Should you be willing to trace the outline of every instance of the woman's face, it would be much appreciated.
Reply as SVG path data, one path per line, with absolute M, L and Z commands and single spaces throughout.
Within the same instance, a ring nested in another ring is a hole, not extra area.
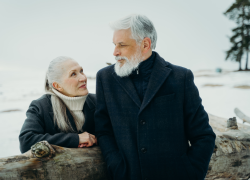
M 87 78 L 83 71 L 82 67 L 75 61 L 73 60 L 69 60 L 65 62 L 58 68 L 62 68 L 62 73 L 63 71 L 61 82 L 59 83 L 54 82 L 53 85 L 58 91 L 67 96 L 72 97 L 79 96 L 83 96 L 88 94 L 87 83 Z

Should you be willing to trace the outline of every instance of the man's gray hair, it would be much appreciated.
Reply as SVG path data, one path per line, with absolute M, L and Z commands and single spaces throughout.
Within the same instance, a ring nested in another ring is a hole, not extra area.
M 145 37 L 147 37 L 151 39 L 151 49 L 155 49 L 156 47 L 157 37 L 157 33 L 153 24 L 146 16 L 137 14 L 132 14 L 114 22 L 110 23 L 110 26 L 114 31 L 124 29 L 129 29 L 130 27 L 132 38 L 136 40 L 137 43 L 141 42 Z

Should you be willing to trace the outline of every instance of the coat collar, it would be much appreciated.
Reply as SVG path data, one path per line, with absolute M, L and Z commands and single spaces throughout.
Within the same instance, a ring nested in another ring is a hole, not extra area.
M 83 110 L 82 110 L 85 117 L 85 122 L 88 117 L 88 113 L 89 115 L 90 111 L 95 110 L 95 102 L 94 104 L 93 99 L 91 99 L 89 95 L 88 95 L 86 99 L 86 102 L 84 103 Z M 70 123 L 75 132 L 77 132 L 76 126 L 74 120 L 74 119 L 68 108 L 66 106 L 66 113 Z M 54 119 L 54 115 L 52 107 L 51 99 L 51 95 L 47 95 L 47 98 L 50 100 L 48 101 L 51 107 L 51 112 L 48 113 L 50 114 L 52 119 Z
M 130 78 L 131 77 L 121 77 L 117 76 L 117 75 L 114 70 L 113 74 L 112 72 L 114 78 L 115 78 L 120 85 L 130 97 L 140 109 L 141 106 L 141 101 L 137 93 L 133 83 Z
M 86 107 L 91 110 L 95 108 L 95 102 L 94 104 L 93 99 L 91 99 L 89 95 L 88 95 L 86 99 L 86 101 L 83 107 L 83 111 L 84 111 L 84 107 L 88 106 Z M 51 94 L 50 96 L 48 93 L 47 98 L 50 100 L 48 101 L 51 107 L 51 111 L 53 114 L 51 99 Z
M 117 75 L 113 69 L 113 76 L 120 85 L 135 103 L 140 109 L 140 112 L 147 106 L 159 89 L 169 75 L 171 71 L 171 69 L 167 67 L 170 64 L 164 60 L 164 59 L 160 57 L 158 53 L 156 53 L 155 61 L 154 64 L 151 76 L 150 77 L 149 83 L 142 103 L 140 100 L 133 83 L 130 78 L 131 77 L 121 77 L 117 76 Z
M 94 101 L 90 96 L 90 94 L 89 94 L 86 99 L 85 105 L 86 104 L 90 110 L 94 109 L 95 108 L 95 104 Z M 83 109 L 84 111 L 84 106 Z
M 167 78 L 172 70 L 166 66 L 170 65 L 169 64 L 169 63 L 165 61 L 162 57 L 161 58 L 157 52 L 153 68 L 148 85 L 140 110 L 140 113 L 146 107 L 155 95 Z

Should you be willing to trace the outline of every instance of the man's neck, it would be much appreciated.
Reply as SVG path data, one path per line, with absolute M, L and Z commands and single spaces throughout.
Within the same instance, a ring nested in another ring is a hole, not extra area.
M 147 60 L 152 54 L 152 50 L 150 51 L 146 54 L 145 55 L 143 58 L 143 61 Z

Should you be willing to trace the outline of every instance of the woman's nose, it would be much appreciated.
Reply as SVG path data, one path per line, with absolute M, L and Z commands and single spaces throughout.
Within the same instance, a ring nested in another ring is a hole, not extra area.
M 87 79 L 86 75 L 85 74 L 81 74 L 79 78 L 79 81 L 83 82 L 81 81 L 86 81 Z

